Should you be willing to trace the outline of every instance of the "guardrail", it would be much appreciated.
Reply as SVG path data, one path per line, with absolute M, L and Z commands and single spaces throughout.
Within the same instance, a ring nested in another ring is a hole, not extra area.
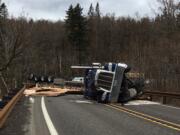
M 14 106 L 20 98 L 21 97 L 23 92 L 25 88 L 25 85 L 9 102 L 8 103 L 1 111 L 0 109 L 0 127 L 1 129 L 9 115 L 12 110 Z
M 158 96 L 163 98 L 163 99 L 162 103 L 165 104 L 167 103 L 167 97 L 171 98 L 180 99 L 180 93 L 173 93 L 167 92 L 153 91 L 146 91 L 145 90 L 144 95 L 146 95 L 150 96 L 150 100 L 152 100 L 152 96 Z
M 8 117 L 15 105 L 22 96 L 23 95 L 23 91 L 27 88 L 34 86 L 33 84 L 24 84 L 24 86 L 11 100 L 6 104 L 2 110 L 0 110 L 0 128 L 2 128 L 6 121 Z

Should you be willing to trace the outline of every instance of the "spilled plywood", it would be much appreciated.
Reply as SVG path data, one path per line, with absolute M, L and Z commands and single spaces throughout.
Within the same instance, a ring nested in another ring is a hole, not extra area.
M 32 87 L 34 88 L 25 89 L 24 94 L 24 95 L 29 96 L 58 96 L 63 95 L 69 93 L 74 93 L 74 94 L 78 93 L 82 93 L 82 88 L 70 87 L 59 88 L 57 87 Z

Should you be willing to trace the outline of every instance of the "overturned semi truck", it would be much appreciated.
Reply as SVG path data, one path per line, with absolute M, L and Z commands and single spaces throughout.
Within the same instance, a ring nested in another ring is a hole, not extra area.
M 129 72 L 131 68 L 127 65 L 123 63 L 107 63 L 103 66 L 99 63 L 94 63 L 90 66 L 71 66 L 72 69 L 85 69 L 84 82 L 85 88 L 84 93 L 84 97 L 88 99 L 97 100 L 98 102 L 105 103 L 115 103 L 119 102 L 120 103 L 124 103 L 129 101 L 135 99 L 143 94 L 144 83 L 144 79 L 142 78 L 136 78 L 138 79 L 132 81 L 131 79 L 126 76 L 126 72 L 127 74 Z

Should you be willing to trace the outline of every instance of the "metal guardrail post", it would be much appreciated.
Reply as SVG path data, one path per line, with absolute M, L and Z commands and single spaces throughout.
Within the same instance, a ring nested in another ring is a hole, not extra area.
M 163 102 L 161 103 L 166 104 L 167 103 L 167 99 L 166 96 L 163 96 Z

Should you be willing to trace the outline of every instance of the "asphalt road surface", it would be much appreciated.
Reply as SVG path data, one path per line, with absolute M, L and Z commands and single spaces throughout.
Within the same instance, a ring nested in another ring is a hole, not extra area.
M 57 135 L 55 134 L 64 135 L 160 135 L 158 134 L 167 135 L 179 135 L 180 131 L 177 130 L 171 127 L 165 126 L 152 121 L 152 122 L 142 118 L 137 117 L 128 113 L 110 107 L 103 104 L 99 104 L 85 99 L 80 95 L 65 95 L 67 96 L 53 97 L 44 97 L 26 98 L 25 101 L 29 103 L 28 107 L 29 113 L 21 117 L 27 117 L 25 122 L 18 125 L 24 125 L 20 127 L 23 132 L 18 132 L 18 135 L 22 134 L 33 135 Z M 157 104 L 149 103 L 140 103 L 136 104 L 130 103 L 125 106 L 126 108 L 147 114 L 161 119 L 169 121 L 178 125 L 180 125 L 180 108 L 169 107 Z M 11 132 L 8 133 L 8 127 L 4 128 L 6 134 L 11 135 Z M 16 135 L 14 131 L 12 135 Z M 1 134 L 4 133 L 0 131 L 0 135 Z M 16 112 L 13 112 L 12 116 L 13 118 L 13 114 Z

